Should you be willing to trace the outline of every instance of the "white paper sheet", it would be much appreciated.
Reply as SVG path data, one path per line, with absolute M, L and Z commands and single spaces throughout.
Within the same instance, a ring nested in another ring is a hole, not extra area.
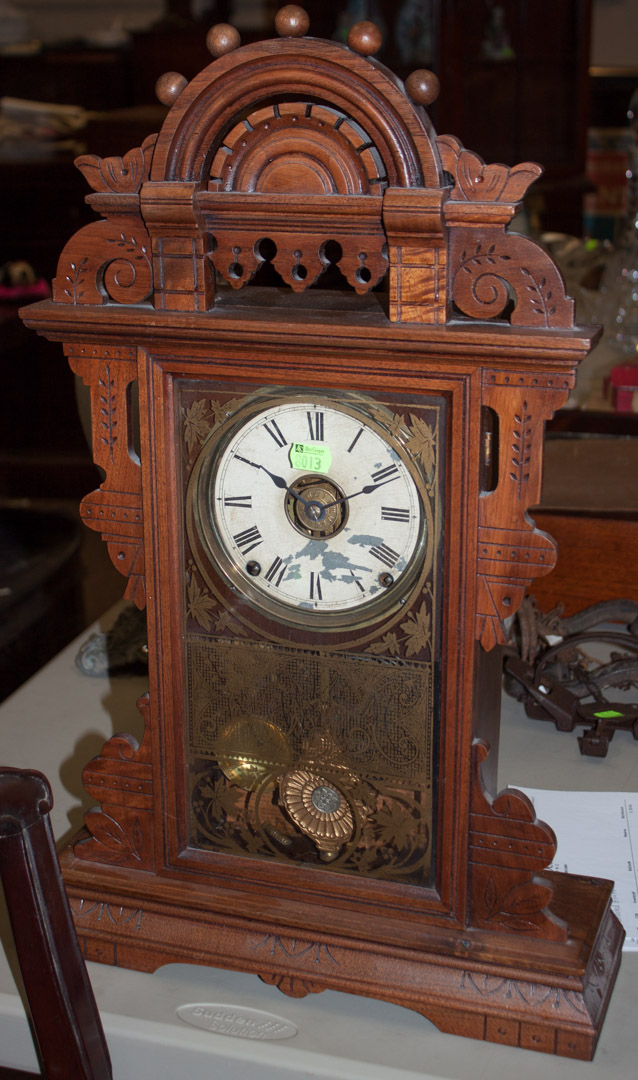
M 558 844 L 555 858 L 548 869 L 608 879 L 615 881 L 612 907 L 625 929 L 626 935 L 623 951 L 638 951 L 638 793 L 546 790 L 521 788 L 534 804 L 537 817 L 550 825 L 557 836 Z

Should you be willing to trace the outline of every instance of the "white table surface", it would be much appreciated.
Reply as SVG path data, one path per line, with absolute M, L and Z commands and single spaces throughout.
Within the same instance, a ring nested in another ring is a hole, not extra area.
M 519 1080 L 630 1080 L 638 1072 L 638 953 L 625 954 L 593 1064 L 445 1035 L 418 1014 L 397 1006 L 331 991 L 296 1001 L 263 984 L 256 976 L 185 965 L 170 965 L 151 975 L 92 963 L 88 965 L 112 1057 L 115 1080 L 178 1080 L 183 1073 L 190 1080 L 301 1080 L 324 1077 L 339 1080 L 479 1080 L 512 1074 Z M 141 678 L 92 679 L 80 673 L 74 662 L 80 642 L 87 638 L 89 630 L 0 706 L 0 760 L 10 766 L 38 769 L 48 775 L 56 802 L 51 816 L 56 836 L 64 838 L 77 830 L 90 803 L 81 786 L 81 769 L 113 732 L 125 730 L 141 736 L 141 721 L 134 703 L 145 687 Z M 499 775 L 501 785 L 580 790 L 638 791 L 638 745 L 627 732 L 616 733 L 606 759 L 582 758 L 575 736 L 558 733 L 552 725 L 528 720 L 519 704 L 504 696 Z M 286 1041 L 253 1041 L 200 1030 L 178 1019 L 177 1007 L 190 1003 L 253 1007 L 293 1022 L 299 1033 Z M 6 949 L 0 953 L 0 1065 L 37 1071 L 37 1063 L 20 996 L 12 974 L 16 966 L 4 913 L 0 912 L 0 933 Z

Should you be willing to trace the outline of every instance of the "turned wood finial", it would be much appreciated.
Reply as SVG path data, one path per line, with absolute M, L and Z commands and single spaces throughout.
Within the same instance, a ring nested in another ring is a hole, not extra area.
M 156 96 L 161 103 L 168 106 L 172 105 L 177 99 L 182 91 L 186 86 L 188 81 L 184 76 L 176 72 L 166 72 L 157 80 L 155 88 Z
M 425 106 L 432 104 L 438 97 L 440 89 L 440 83 L 438 78 L 435 73 L 427 69 L 417 69 L 408 76 L 405 85 L 407 95 L 415 104 Z
M 370 21 L 362 21 L 353 25 L 348 34 L 347 43 L 350 48 L 361 55 L 366 56 L 372 55 L 378 51 L 382 44 L 382 35 L 380 30 L 377 25 Z
M 283 37 L 299 37 L 303 36 L 307 33 L 310 22 L 309 17 L 305 9 L 298 5 L 291 4 L 285 6 L 279 10 L 275 18 L 275 28 L 278 34 Z
M 209 31 L 206 37 L 206 44 L 209 51 L 216 59 L 237 49 L 240 45 L 241 41 L 240 35 L 236 28 L 226 23 L 220 23 L 213 26 Z

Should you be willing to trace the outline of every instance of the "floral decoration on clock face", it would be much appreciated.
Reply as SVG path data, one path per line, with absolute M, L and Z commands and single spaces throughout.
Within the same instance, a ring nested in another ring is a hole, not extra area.
M 428 537 L 429 508 L 423 469 L 406 449 L 411 433 L 392 412 L 360 395 L 334 395 L 301 391 L 257 395 L 245 400 L 205 442 L 191 479 L 192 523 L 208 557 L 227 583 L 255 606 L 287 622 L 319 629 L 364 622 L 406 601 L 422 568 Z

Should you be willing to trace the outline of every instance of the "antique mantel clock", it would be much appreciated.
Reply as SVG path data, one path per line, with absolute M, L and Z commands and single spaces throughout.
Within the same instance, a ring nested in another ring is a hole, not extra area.
M 451 136 L 435 136 L 425 110 L 438 91 L 434 75 L 418 70 L 403 85 L 373 58 L 381 37 L 371 22 L 354 26 L 347 46 L 306 37 L 307 14 L 291 5 L 277 14 L 278 38 L 242 48 L 234 28 L 218 24 L 207 37 L 214 61 L 189 83 L 174 72 L 159 79 L 158 96 L 170 109 L 160 132 L 120 158 L 79 157 L 100 220 L 79 230 L 62 253 L 52 298 L 25 311 L 27 325 L 63 344 L 72 367 L 91 387 L 95 460 L 106 473 L 102 486 L 82 501 L 82 517 L 104 536 L 112 560 L 128 579 L 126 595 L 148 611 L 150 694 L 140 703 L 147 724 L 144 741 L 115 735 L 84 771 L 85 786 L 98 803 L 62 864 L 86 957 L 145 970 L 179 959 L 252 972 L 294 997 L 332 988 L 380 998 L 419 1010 L 444 1031 L 580 1058 L 592 1056 L 619 962 L 622 931 L 609 907 L 611 883 L 548 872 L 556 841 L 520 792 L 494 793 L 500 689 L 500 645 L 528 582 L 554 565 L 554 545 L 525 512 L 539 498 L 543 423 L 566 397 L 595 332 L 573 326 L 573 305 L 549 256 L 530 240 L 506 230 L 539 166 L 486 165 Z M 139 386 L 140 455 L 131 440 L 134 383 Z

